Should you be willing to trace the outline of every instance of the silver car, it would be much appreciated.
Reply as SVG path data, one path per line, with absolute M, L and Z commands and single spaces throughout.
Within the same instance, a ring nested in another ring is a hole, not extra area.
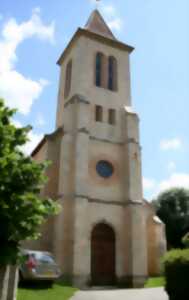
M 31 281 L 36 280 L 41 280 L 45 281 L 52 282 L 56 279 L 61 275 L 61 273 L 60 269 L 56 263 L 54 258 L 52 254 L 48 252 L 39 251 L 27 250 L 22 250 L 23 258 L 24 256 L 24 261 L 20 266 L 19 270 L 20 276 L 20 280 L 23 281 L 27 280 Z

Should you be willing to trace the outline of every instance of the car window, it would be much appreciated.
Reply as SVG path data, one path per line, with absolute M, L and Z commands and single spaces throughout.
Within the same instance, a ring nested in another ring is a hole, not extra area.
M 54 260 L 52 256 L 45 254 L 41 253 L 37 253 L 36 255 L 36 259 L 41 262 L 44 263 L 54 263 Z

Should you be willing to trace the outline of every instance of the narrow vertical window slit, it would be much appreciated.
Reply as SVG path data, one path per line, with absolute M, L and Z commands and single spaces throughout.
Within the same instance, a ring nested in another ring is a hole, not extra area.
M 101 87 L 102 86 L 103 74 L 103 54 L 101 53 L 97 53 L 96 55 L 96 59 L 95 74 L 95 82 L 97 87 Z
M 102 122 L 103 118 L 103 111 L 102 106 L 96 105 L 95 110 L 95 120 L 98 122 Z
M 64 94 L 65 98 L 68 97 L 69 94 L 71 89 L 71 85 L 72 73 L 72 60 L 70 60 L 67 65 L 66 67 L 65 82 L 65 87 Z
M 108 59 L 108 89 L 114 91 L 118 90 L 117 89 L 117 61 L 114 57 L 110 56 Z
M 114 125 L 115 125 L 116 121 L 116 113 L 114 109 L 109 109 L 108 114 L 108 120 L 109 124 Z

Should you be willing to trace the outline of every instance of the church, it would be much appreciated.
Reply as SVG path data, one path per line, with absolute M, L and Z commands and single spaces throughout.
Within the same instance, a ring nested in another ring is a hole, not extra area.
M 159 220 L 150 204 L 143 199 L 141 161 L 141 149 L 139 137 L 139 118 L 132 108 L 131 95 L 130 68 L 129 58 L 134 48 L 117 40 L 98 10 L 94 10 L 84 28 L 79 28 L 73 36 L 57 62 L 60 68 L 60 74 L 56 121 L 56 130 L 51 134 L 47 134 L 33 151 L 32 156 L 34 160 L 39 161 L 49 160 L 53 162 L 46 172 L 49 180 L 41 193 L 58 201 L 62 207 L 60 214 L 52 218 L 43 226 L 40 240 L 27 244 L 34 249 L 52 251 L 62 269 L 63 277 L 76 286 L 81 287 L 96 285 L 109 285 L 141 287 L 149 275 L 158 275 L 160 271 L 160 259 L 166 248 L 165 231 L 164 224 Z

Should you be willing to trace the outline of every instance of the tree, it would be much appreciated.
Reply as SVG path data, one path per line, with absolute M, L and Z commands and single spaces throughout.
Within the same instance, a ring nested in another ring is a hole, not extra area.
M 16 128 L 11 121 L 16 111 L 12 110 L 5 106 L 3 100 L 0 100 L 0 281 L 0 288 L 5 277 L 2 275 L 6 273 L 7 265 L 13 265 L 18 263 L 20 255 L 20 241 L 28 239 L 36 239 L 39 235 L 38 231 L 40 226 L 47 217 L 58 212 L 59 208 L 55 201 L 48 198 L 44 198 L 40 196 L 40 191 L 46 180 L 44 173 L 47 167 L 47 162 L 39 164 L 30 157 L 23 154 L 21 147 L 27 142 L 27 135 L 31 128 L 30 126 L 22 128 Z
M 187 232 L 182 239 L 182 244 L 183 242 L 184 247 L 189 249 L 189 232 Z
M 153 202 L 156 209 L 157 214 L 160 218 L 166 225 L 166 235 L 168 244 L 168 248 L 183 248 L 182 237 L 188 232 L 189 228 L 189 190 L 182 188 L 173 188 L 161 193 Z

